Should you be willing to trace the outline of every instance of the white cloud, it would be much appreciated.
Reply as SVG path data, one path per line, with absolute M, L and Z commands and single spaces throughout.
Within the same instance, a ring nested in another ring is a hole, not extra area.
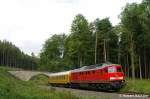
M 101 19 L 106 17 L 110 17 L 111 22 L 115 25 L 119 22 L 118 16 L 121 11 L 122 7 L 128 2 L 141 2 L 141 0 L 0 0 L 0 39 L 6 39 L 12 42 L 18 46 L 22 50 L 29 54 L 32 52 L 39 53 L 45 40 L 53 34 L 58 33 L 69 33 L 71 24 L 73 19 L 76 14 L 80 13 L 84 15 L 90 22 L 96 20 L 94 19 L 99 18 Z

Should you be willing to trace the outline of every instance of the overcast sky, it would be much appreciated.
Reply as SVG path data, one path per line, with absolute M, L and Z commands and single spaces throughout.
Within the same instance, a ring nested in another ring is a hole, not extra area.
M 66 33 L 67 35 L 70 31 L 70 27 L 73 20 L 75 16 L 79 13 L 84 15 L 89 22 L 91 22 L 98 18 L 103 19 L 101 18 L 109 17 L 113 25 L 115 25 L 121 21 L 118 19 L 118 15 L 119 15 L 122 9 L 126 4 L 127 2 L 131 3 L 133 2 L 137 2 L 139 3 L 143 0 L 0 0 L 0 40 L 4 40 L 5 39 L 9 41 L 10 41 L 17 46 L 23 51 L 28 54 L 32 54 L 30 53 L 33 52 L 37 55 L 39 54 L 40 50 L 41 50 L 45 40 L 54 34 Z

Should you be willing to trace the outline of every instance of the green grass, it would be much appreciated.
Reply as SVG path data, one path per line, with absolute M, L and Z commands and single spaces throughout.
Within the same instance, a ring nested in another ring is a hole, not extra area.
M 72 92 L 59 92 L 53 88 L 41 88 L 41 86 L 49 84 L 48 83 L 48 77 L 44 75 L 39 75 L 34 77 L 29 81 L 28 82 L 22 81 L 16 78 L 7 72 L 8 70 L 12 70 L 11 68 L 0 67 L 0 99 L 94 99 L 96 98 L 91 98 L 87 96 L 85 97 L 79 97 L 72 94 L 70 93 Z M 143 93 L 150 94 L 150 80 L 144 80 L 134 79 L 136 80 L 127 79 L 126 81 L 126 85 L 122 90 L 121 88 L 121 92 L 126 92 Z M 14 70 L 16 69 L 12 69 Z
M 0 67 L 0 99 L 79 99 L 79 98 L 75 96 L 70 93 L 64 92 L 58 92 L 54 89 L 48 89 L 40 88 L 38 84 L 44 84 L 45 81 L 38 83 L 34 83 L 40 80 L 41 78 L 42 80 L 45 79 L 46 81 L 46 77 L 45 77 L 42 75 L 41 75 L 38 77 L 33 78 L 31 81 L 27 82 L 22 81 L 17 79 L 8 73 L 7 70 L 11 70 L 7 68 Z
M 127 92 L 140 93 L 150 94 L 150 80 L 144 79 L 143 80 L 137 79 L 133 80 L 131 79 L 127 79 L 126 82 L 126 86 L 120 91 L 123 92 Z
M 38 74 L 40 75 L 37 75 L 31 78 L 30 81 L 31 82 L 35 83 L 39 85 L 48 85 L 48 76 L 42 74 Z

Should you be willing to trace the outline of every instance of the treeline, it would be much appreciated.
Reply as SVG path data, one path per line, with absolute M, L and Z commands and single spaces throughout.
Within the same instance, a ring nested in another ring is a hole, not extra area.
M 124 68 L 125 74 L 129 77 L 136 78 L 134 77 L 141 78 L 150 78 L 150 22 L 150 0 L 143 0 L 141 4 L 131 3 L 133 4 L 127 4 L 120 15 L 121 22 L 117 25 L 113 27 L 108 18 L 100 19 L 97 18 L 94 22 L 88 22 L 85 17 L 81 14 L 76 15 L 72 23 L 71 27 L 71 31 L 68 36 L 64 34 L 58 35 L 54 35 L 47 40 L 44 45 L 42 51 L 40 55 L 40 69 L 52 71 L 60 71 L 67 70 L 80 67 L 85 65 L 89 65 L 96 64 L 109 61 L 109 62 L 121 64 Z
M 29 69 L 29 70 L 33 69 L 37 69 L 38 64 L 38 60 L 34 55 L 32 52 L 32 56 L 30 56 L 26 54 L 25 54 L 17 47 L 10 42 L 5 40 L 3 41 L 0 40 L 0 66 L 4 66 L 16 68 Z
M 108 18 L 102 19 L 103 20 L 97 19 L 91 23 L 88 22 L 83 15 L 79 14 L 77 15 L 76 15 L 72 23 L 71 29 L 71 33 L 68 35 L 62 34 L 58 35 L 54 35 L 47 40 L 44 45 L 42 51 L 40 55 L 40 68 L 54 72 L 55 71 L 60 71 L 78 68 L 87 65 L 91 65 L 110 61 L 114 63 L 118 63 L 118 38 L 116 30 L 112 25 Z
M 150 0 L 142 0 L 144 1 L 140 4 L 132 3 L 134 4 L 127 4 L 122 13 L 121 14 L 121 18 L 120 31 L 122 32 L 121 39 L 122 37 L 121 46 L 121 60 L 122 64 L 126 67 L 126 73 L 128 76 L 132 76 L 133 78 L 138 77 L 142 79 L 143 78 L 150 78 L 150 38 Z

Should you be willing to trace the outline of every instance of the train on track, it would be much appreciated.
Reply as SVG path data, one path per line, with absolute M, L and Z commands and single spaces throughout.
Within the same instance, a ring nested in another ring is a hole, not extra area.
M 98 64 L 89 66 L 85 66 L 81 68 L 68 71 L 55 73 L 51 73 L 49 76 L 49 83 L 53 86 L 59 86 L 75 88 L 81 88 L 83 87 L 92 89 L 109 90 L 118 90 L 122 88 L 125 84 L 125 77 L 122 68 L 122 66 L 117 64 L 105 63 L 101 63 L 103 64 Z

